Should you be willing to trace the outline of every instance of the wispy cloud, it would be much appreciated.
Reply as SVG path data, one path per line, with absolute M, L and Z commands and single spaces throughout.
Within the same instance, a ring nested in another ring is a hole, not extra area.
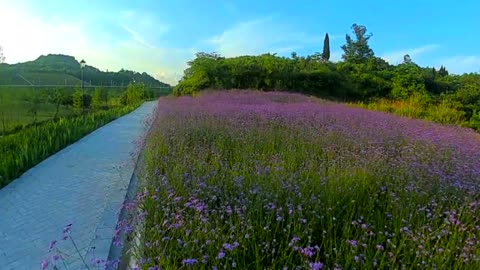
M 155 48 L 155 46 L 147 42 L 144 37 L 139 34 L 139 33 L 128 27 L 124 25 L 119 25 L 130 34 L 133 40 L 144 46 L 148 48 Z
M 269 52 L 288 53 L 287 49 L 300 49 L 323 42 L 323 36 L 314 36 L 308 35 L 295 29 L 288 24 L 276 22 L 273 16 L 268 16 L 239 23 L 219 34 L 212 37 L 207 40 L 207 44 L 213 46 L 216 51 L 228 57 L 242 55 L 255 55 Z
M 480 72 L 480 56 L 475 56 L 471 55 L 473 56 L 457 56 L 441 59 L 437 65 L 437 66 L 444 65 L 450 73 L 459 74 L 473 72 Z
M 391 64 L 398 64 L 402 62 L 403 62 L 403 57 L 408 53 L 414 62 L 424 54 L 430 52 L 431 52 L 441 47 L 437 44 L 429 44 L 427 45 L 421 46 L 416 48 L 404 49 L 396 51 L 384 53 L 381 57 L 387 61 Z

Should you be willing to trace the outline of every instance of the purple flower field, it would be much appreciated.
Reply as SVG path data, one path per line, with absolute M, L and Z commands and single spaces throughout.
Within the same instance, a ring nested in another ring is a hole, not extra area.
M 272 92 L 229 91 L 225 92 L 206 92 L 197 97 L 163 98 L 159 102 L 157 117 L 147 141 L 145 153 L 145 169 L 141 177 L 141 189 L 134 203 L 139 208 L 131 212 L 132 222 L 127 225 L 131 238 L 140 236 L 140 245 L 132 245 L 130 251 L 137 256 L 138 269 L 393 269 L 397 268 L 430 269 L 480 269 L 480 222 L 479 218 L 480 136 L 471 130 L 447 126 L 349 107 L 296 94 Z

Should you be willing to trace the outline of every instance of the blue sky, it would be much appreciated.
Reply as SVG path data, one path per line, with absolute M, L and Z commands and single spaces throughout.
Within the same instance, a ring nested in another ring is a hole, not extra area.
M 480 72 L 479 29 L 478 10 L 480 10 L 480 1 L 466 0 L 461 2 L 424 0 L 378 1 L 283 1 L 180 0 L 144 0 L 101 0 L 68 1 L 62 0 L 0 0 L 0 44 L 4 49 L 7 64 L 32 60 L 42 54 L 55 53 L 69 54 L 103 70 L 117 70 L 124 68 L 149 73 L 161 80 L 174 84 L 181 76 L 188 60 L 192 59 L 197 51 L 216 51 L 226 56 L 275 52 L 281 55 L 289 55 L 294 50 L 300 55 L 307 55 L 322 50 L 324 33 L 329 32 L 331 42 L 332 60 L 340 60 L 342 52 L 340 47 L 345 41 L 345 34 L 351 33 L 350 26 L 354 23 L 365 25 L 373 35 L 370 43 L 376 55 L 394 64 L 401 62 L 404 54 L 408 53 L 416 64 L 434 66 L 446 65 L 450 73 Z

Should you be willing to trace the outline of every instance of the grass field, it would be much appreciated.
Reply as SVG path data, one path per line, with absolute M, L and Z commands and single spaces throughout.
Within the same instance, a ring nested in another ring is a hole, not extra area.
M 42 122 L 47 120 L 51 120 L 55 116 L 56 110 L 56 105 L 49 103 L 42 103 L 37 105 L 37 114 L 35 118 L 31 112 L 32 105 L 30 102 L 22 101 L 15 102 L 0 102 L 0 134 L 4 134 L 22 126 L 30 124 L 34 122 L 34 118 L 38 122 Z M 72 108 L 68 106 L 60 106 L 58 114 L 60 116 L 71 116 L 75 114 Z
M 46 89 L 35 89 L 27 87 L 15 88 L 0 87 L 0 135 L 12 132 L 12 131 L 20 128 L 25 125 L 28 125 L 34 122 L 40 122 L 52 119 L 55 115 L 56 111 L 56 105 L 48 102 L 43 96 L 46 91 L 53 91 Z M 63 105 L 59 107 L 58 116 L 72 116 L 74 112 L 72 107 Z M 34 106 L 33 99 L 37 98 L 37 102 Z M 36 116 L 33 112 L 35 108 L 36 112 Z
M 47 96 L 52 94 L 56 89 L 40 87 L 33 88 L 31 87 L 4 87 L 0 86 L 0 135 L 13 133 L 25 126 L 28 125 L 53 119 L 57 112 L 57 104 L 52 103 Z M 119 98 L 125 88 L 114 89 L 108 89 L 109 107 L 117 107 L 121 106 Z M 71 105 L 63 104 L 58 107 L 58 117 L 70 117 L 75 115 L 75 111 Z M 71 96 L 75 90 L 72 86 L 63 89 L 66 96 Z M 93 95 L 94 88 L 86 88 L 84 92 L 88 95 Z
M 140 209 L 131 213 L 132 224 L 119 224 L 126 231 L 132 233 L 132 228 L 141 228 L 141 245 L 134 245 L 130 251 L 136 254 L 140 269 L 432 269 L 480 269 L 480 181 L 480 136 L 471 130 L 445 126 L 326 102 L 299 95 L 280 93 L 235 92 L 203 93 L 198 97 L 160 98 L 157 117 L 145 147 L 145 170 L 141 177 L 141 189 L 135 201 L 126 204 L 127 209 Z

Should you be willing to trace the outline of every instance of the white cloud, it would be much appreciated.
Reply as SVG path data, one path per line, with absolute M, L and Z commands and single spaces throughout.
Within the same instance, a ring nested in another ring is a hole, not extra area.
M 154 47 L 156 46 L 152 45 L 145 40 L 143 36 L 142 36 L 137 32 L 130 28 L 124 25 L 121 25 L 121 27 L 127 31 L 132 36 L 133 40 L 144 46 L 148 48 L 156 48 Z
M 335 62 L 341 61 L 342 59 L 342 57 L 343 51 L 332 51 L 330 55 L 330 61 Z
M 135 11 L 127 11 L 120 14 L 112 23 L 116 25 L 122 24 L 129 34 L 124 36 L 113 36 L 108 33 L 104 34 L 95 31 L 95 26 L 89 25 L 84 21 L 69 22 L 64 20 L 41 17 L 33 10 L 23 4 L 15 2 L 10 2 L 0 8 L 0 44 L 4 49 L 7 63 L 13 63 L 29 61 L 50 53 L 72 55 L 78 59 L 85 59 L 88 64 L 104 70 L 119 70 L 123 68 L 142 72 L 146 72 L 163 81 L 172 84 L 176 84 L 180 74 L 186 66 L 186 61 L 192 58 L 195 53 L 190 49 L 180 49 L 155 46 L 151 41 L 147 41 L 142 34 L 154 27 L 156 36 L 169 32 L 169 26 L 156 23 L 153 18 L 146 16 L 138 20 Z
M 440 67 L 440 65 L 444 65 L 450 73 L 458 74 L 474 72 L 480 72 L 480 56 L 456 56 L 454 57 L 446 58 L 441 60 L 438 64 L 437 66 Z
M 398 64 L 403 62 L 403 59 L 404 55 L 409 54 L 413 61 L 414 62 L 416 62 L 421 56 L 421 55 L 435 50 L 439 48 L 440 46 L 436 44 L 428 44 L 430 45 L 425 45 L 420 47 L 400 50 L 386 53 L 381 56 L 381 58 L 385 59 L 387 61 L 391 64 Z
M 273 17 L 269 16 L 240 23 L 227 30 L 222 33 L 207 40 L 207 43 L 213 46 L 217 52 L 228 57 L 243 55 L 256 55 L 271 52 L 276 52 L 280 53 L 287 52 L 288 49 L 301 49 L 312 44 L 322 44 L 324 36 L 310 36 L 300 32 L 288 25 L 275 22 Z

